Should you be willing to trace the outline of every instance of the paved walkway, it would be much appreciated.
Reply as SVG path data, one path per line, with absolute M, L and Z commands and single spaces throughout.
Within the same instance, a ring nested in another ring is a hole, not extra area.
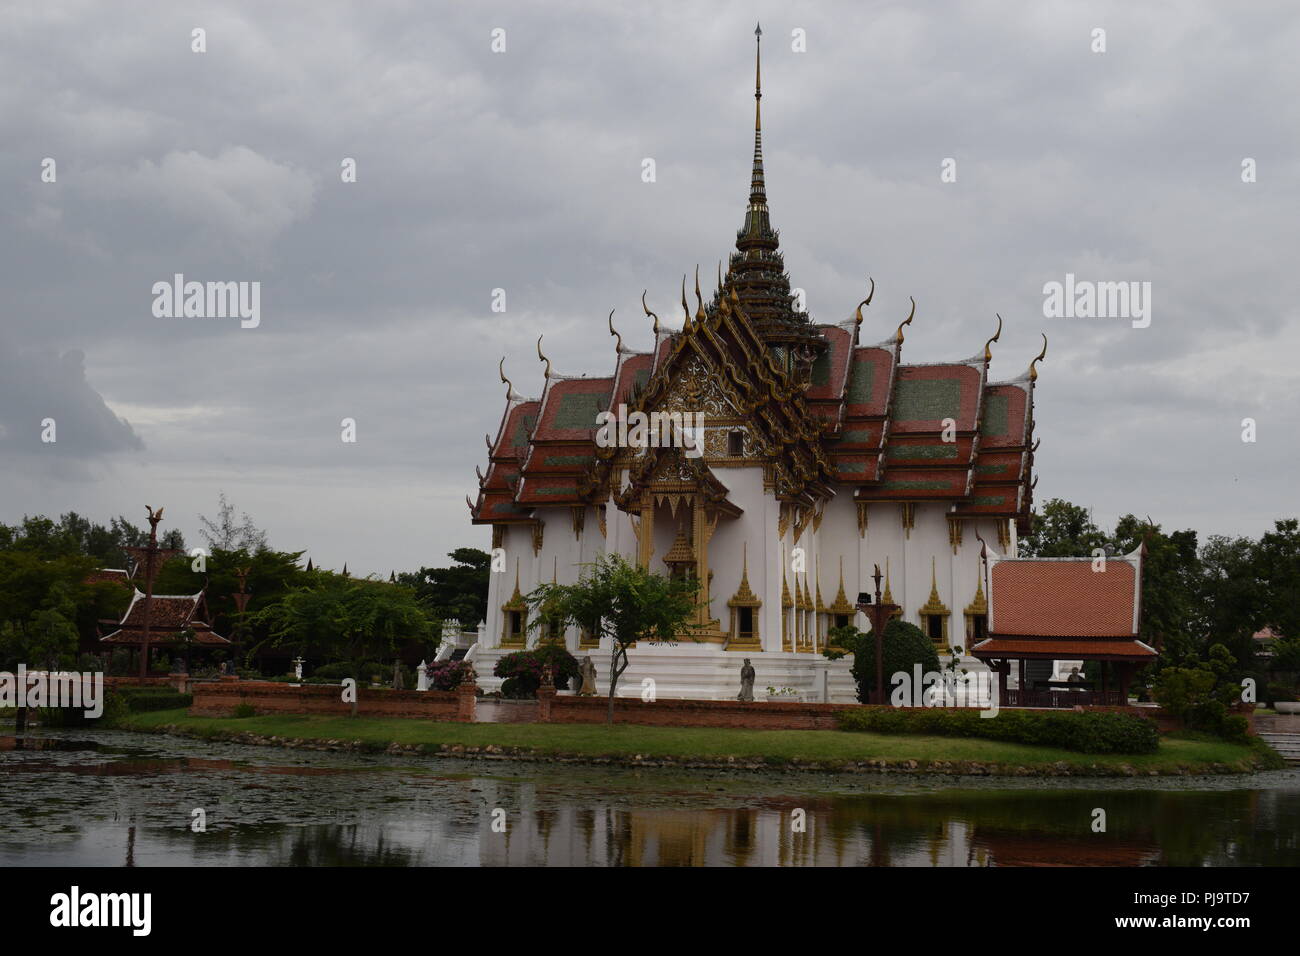
M 516 700 L 489 698 L 481 698 L 476 701 L 475 714 L 475 722 L 498 723 L 527 723 L 538 722 L 538 704 L 536 700 Z

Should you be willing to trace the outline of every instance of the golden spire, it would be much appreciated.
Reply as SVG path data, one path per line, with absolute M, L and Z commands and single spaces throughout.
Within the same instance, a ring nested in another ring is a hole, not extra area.
M 756 39 L 755 146 L 751 184 L 751 205 L 766 205 L 766 199 L 761 144 L 761 25 L 756 25 L 755 35 Z
M 886 562 L 885 588 L 881 599 L 883 603 L 890 604 L 895 603 L 891 592 L 890 579 L 890 559 L 887 555 Z
M 843 569 L 843 555 L 840 558 L 840 568 L 838 589 L 833 605 L 828 609 L 831 614 L 841 614 L 851 617 L 856 613 L 856 608 L 848 602 L 844 584 Z
M 927 604 L 936 605 L 941 603 L 937 590 L 937 558 L 932 556 L 932 587 Z

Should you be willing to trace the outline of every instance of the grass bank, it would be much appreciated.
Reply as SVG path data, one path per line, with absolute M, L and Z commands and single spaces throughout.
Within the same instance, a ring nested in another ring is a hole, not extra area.
M 1162 774 L 1244 773 L 1272 767 L 1267 754 L 1252 747 L 1203 738 L 1163 738 L 1158 753 L 1146 755 L 1090 755 L 1059 749 L 968 738 L 830 731 L 794 731 L 561 724 L 458 724 L 394 718 L 355 718 L 287 715 L 238 718 L 192 717 L 182 709 L 131 714 L 118 724 L 122 729 L 271 745 L 501 759 L 559 759 L 641 765 L 714 766 L 854 771 L 879 770 L 1010 775 L 1128 776 Z

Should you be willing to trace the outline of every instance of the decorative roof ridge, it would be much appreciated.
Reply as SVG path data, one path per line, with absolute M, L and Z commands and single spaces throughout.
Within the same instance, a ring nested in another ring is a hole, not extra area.
M 1099 560 L 1099 556 L 1022 556 L 1013 557 L 999 556 L 989 551 L 989 561 L 997 563 L 1073 563 L 1086 564 Z M 1107 563 L 1114 562 L 1121 562 L 1135 565 L 1141 562 L 1140 547 L 1124 555 L 1107 555 L 1103 558 Z
M 137 596 L 140 599 L 163 600 L 189 600 L 193 601 L 203 596 L 206 589 L 201 589 L 193 594 L 153 594 L 150 598 L 137 588 L 134 593 L 136 597 L 133 597 L 133 603 Z
M 900 364 L 900 368 L 904 369 L 921 368 L 954 367 L 968 367 L 972 368 L 981 367 L 985 364 L 982 353 L 964 359 L 949 361 L 923 362 Z

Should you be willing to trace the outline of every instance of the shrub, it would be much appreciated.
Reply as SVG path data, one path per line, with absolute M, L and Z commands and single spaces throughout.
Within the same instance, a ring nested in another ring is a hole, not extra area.
M 917 627 L 900 619 L 894 619 L 887 624 L 883 639 L 883 653 L 885 689 L 888 694 L 891 674 L 902 672 L 911 674 L 915 665 L 920 663 L 923 673 L 940 671 L 939 658 L 933 643 L 926 634 Z M 852 674 L 857 684 L 859 701 L 867 703 L 875 685 L 875 639 L 869 634 L 865 634 L 853 626 L 832 629 L 829 634 L 832 646 L 824 655 L 834 659 L 846 653 L 854 653 Z
M 252 704 L 244 703 L 237 704 L 232 712 L 231 717 L 237 719 L 247 718 L 255 716 L 255 709 Z
M 579 665 L 576 659 L 561 646 L 544 645 L 534 650 L 517 652 L 503 656 L 498 660 L 494 668 L 494 676 L 504 678 L 501 691 L 503 697 L 519 699 L 534 698 L 541 684 L 543 667 L 549 664 L 553 670 L 556 689 L 566 688 L 570 679 L 579 677 Z
M 436 661 L 428 665 L 427 673 L 430 689 L 442 691 L 454 690 L 464 682 L 469 675 L 470 665 L 463 661 Z
M 122 687 L 116 691 L 124 701 L 129 712 L 142 712 L 186 708 L 192 705 L 192 695 L 180 693 L 169 687 Z
M 1145 718 L 1129 714 L 1066 711 L 1054 712 L 1002 710 L 995 717 L 983 718 L 973 709 L 926 708 L 922 709 L 883 708 L 837 711 L 836 718 L 840 729 L 891 734 L 917 734 L 980 738 L 1058 748 L 1088 753 L 1119 753 L 1136 754 L 1153 753 L 1157 750 L 1159 737 L 1155 724 Z
M 98 720 L 101 727 L 114 727 L 120 724 L 130 713 L 126 699 L 118 689 L 106 690 L 103 712 Z
M 1283 684 L 1277 683 L 1268 685 L 1267 690 L 1268 699 L 1270 703 L 1283 702 L 1294 702 L 1297 696 L 1294 690 Z
M 314 668 L 311 677 L 338 680 L 355 677 L 361 682 L 390 679 L 392 674 L 392 667 L 390 663 L 386 668 L 380 663 L 368 661 L 362 663 L 354 675 L 354 665 L 350 662 L 345 661 L 330 663 Z

